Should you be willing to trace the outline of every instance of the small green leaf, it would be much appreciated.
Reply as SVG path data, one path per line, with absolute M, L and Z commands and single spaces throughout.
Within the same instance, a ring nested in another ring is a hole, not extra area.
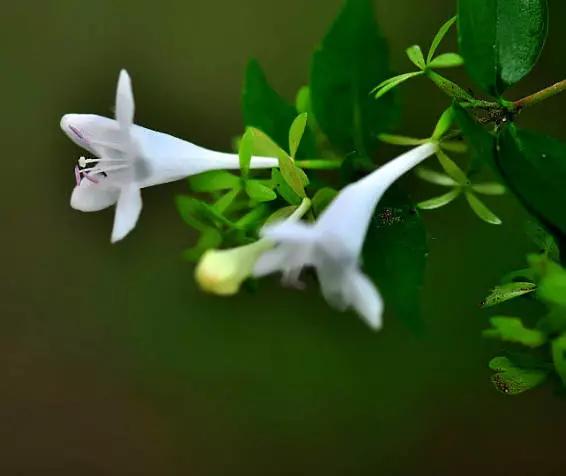
M 467 146 L 464 142 L 452 141 L 442 141 L 439 145 L 443 150 L 451 152 L 458 153 L 462 154 L 467 152 L 468 151 L 468 147 Z
M 317 191 L 317 192 L 312 199 L 312 207 L 314 212 L 316 216 L 319 216 L 329 204 L 333 201 L 336 196 L 338 192 L 336 190 L 329 187 L 325 187 Z
M 283 177 L 281 173 L 278 169 L 272 169 L 272 180 L 276 187 L 277 191 L 282 198 L 290 204 L 297 206 L 301 203 L 302 199 L 297 193 L 296 194 Z
M 220 198 L 214 204 L 211 208 L 215 210 L 218 214 L 223 215 L 232 204 L 239 194 L 241 189 L 234 189 L 229 191 Z M 204 202 L 203 205 L 207 205 Z
M 526 225 L 526 232 L 528 237 L 535 245 L 539 247 L 541 252 L 548 256 L 552 261 L 560 262 L 560 252 L 557 243 L 553 236 L 549 233 L 538 223 L 533 220 L 529 220 Z
M 453 107 L 451 107 L 446 110 L 443 113 L 436 124 L 435 129 L 432 135 L 432 139 L 438 141 L 446 134 L 452 125 L 455 119 L 455 116 Z
M 270 188 L 264 185 L 260 182 L 255 180 L 250 180 L 246 182 L 245 190 L 248 196 L 253 200 L 260 202 L 266 202 L 275 200 L 277 197 L 276 193 Z
M 548 23 L 548 13 L 547 0 L 458 0 L 458 19 L 460 51 L 464 58 L 470 77 L 486 92 L 498 97 L 507 88 L 517 83 L 530 72 L 536 63 L 542 50 L 547 35 Z
M 220 170 L 214 170 L 192 176 L 188 178 L 191 190 L 197 193 L 204 193 L 230 189 L 240 187 L 240 178 L 226 171 Z
M 467 191 L 465 195 L 468 202 L 471 208 L 474 212 L 479 218 L 487 223 L 495 225 L 501 225 L 502 221 L 492 212 L 487 207 L 479 198 L 469 191 Z
M 511 282 L 495 287 L 481 304 L 483 308 L 493 307 L 499 304 L 533 292 L 537 287 L 534 283 L 526 282 Z
M 435 58 L 427 65 L 431 68 L 449 68 L 458 67 L 464 64 L 464 60 L 459 54 L 453 53 L 445 53 Z
M 419 69 L 424 70 L 426 66 L 424 56 L 421 49 L 420 45 L 413 45 L 406 50 L 406 54 L 413 64 L 417 66 Z
M 296 117 L 291 126 L 289 132 L 289 143 L 290 157 L 295 158 L 298 149 L 306 127 L 307 123 L 308 113 L 302 113 Z
M 492 358 L 488 364 L 490 369 L 499 372 L 516 369 L 516 367 L 507 357 L 501 356 Z
M 430 63 L 434 56 L 438 47 L 450 29 L 455 23 L 457 20 L 457 16 L 455 16 L 449 20 L 441 26 L 434 38 L 428 53 L 427 59 L 427 63 Z
M 421 145 L 429 141 L 426 139 L 421 139 L 403 136 L 383 133 L 378 135 L 379 140 L 386 143 L 394 145 L 407 146 L 416 146 Z
M 445 194 L 418 203 L 418 208 L 425 210 L 430 210 L 437 209 L 449 204 L 453 201 L 462 193 L 462 188 L 458 187 Z
M 412 78 L 423 75 L 422 70 L 417 72 L 407 73 L 395 77 L 388 80 L 385 84 L 379 85 L 371 92 L 375 92 L 375 99 L 378 99 L 385 95 L 386 93 L 395 88 L 401 84 Z
M 566 235 L 566 195 L 565 191 L 566 177 L 566 144 L 558 140 L 511 125 L 503 130 L 499 137 L 499 144 L 498 161 L 503 175 L 508 185 L 534 215 L 538 217 L 545 226 L 551 226 Z
M 196 230 L 203 231 L 210 226 L 202 218 L 200 212 L 200 201 L 192 197 L 180 195 L 175 199 L 178 212 L 185 223 Z
M 541 385 L 546 379 L 548 375 L 544 370 L 514 368 L 506 371 L 497 373 L 492 376 L 491 380 L 496 389 L 500 392 L 507 395 L 517 395 Z
M 455 180 L 447 175 L 440 173 L 425 167 L 421 166 L 416 169 L 417 176 L 423 180 L 436 185 L 452 187 L 458 184 Z
M 446 173 L 455 180 L 458 184 L 462 185 L 466 185 L 468 183 L 468 179 L 465 173 L 460 167 L 441 150 L 438 150 L 436 154 L 440 164 Z
M 493 328 L 488 330 L 484 331 L 484 336 L 498 339 L 504 341 L 523 345 L 532 348 L 539 347 L 545 343 L 547 339 L 545 334 L 539 330 L 525 328 L 522 323 L 521 319 L 512 317 L 494 317 L 489 320 Z
M 556 371 L 560 377 L 564 386 L 566 386 L 566 334 L 563 335 L 555 339 L 552 343 L 552 350 L 553 360 Z
M 494 183 L 481 183 L 475 184 L 471 187 L 475 192 L 480 194 L 493 196 L 504 195 L 507 189 L 502 185 L 498 183 L 492 182 Z
M 299 89 L 296 98 L 296 104 L 295 104 L 298 114 L 305 113 L 310 114 L 311 108 L 310 89 L 308 86 L 304 86 Z
M 251 126 L 248 130 L 253 138 L 253 149 L 256 155 L 262 156 L 273 157 L 278 157 L 282 155 L 287 155 L 287 153 L 279 146 L 266 134 L 262 131 Z
M 252 131 L 249 129 L 247 129 L 242 138 L 239 144 L 239 156 L 240 168 L 243 178 L 247 178 L 249 171 L 251 160 L 253 155 L 254 145 L 254 139 Z

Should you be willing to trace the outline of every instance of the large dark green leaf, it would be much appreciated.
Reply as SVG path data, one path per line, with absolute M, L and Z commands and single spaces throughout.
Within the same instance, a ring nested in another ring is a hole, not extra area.
M 251 60 L 247 67 L 242 101 L 244 122 L 246 126 L 252 126 L 264 132 L 282 148 L 287 150 L 289 141 L 289 130 L 298 113 L 294 106 L 287 103 L 269 84 L 263 71 L 257 61 Z M 310 131 L 306 130 L 299 148 L 298 157 L 314 157 L 314 141 Z
M 544 222 L 566 234 L 566 144 L 555 139 L 530 131 L 520 129 L 513 125 L 509 125 L 499 136 L 499 147 L 498 160 L 503 176 L 511 188 L 527 207 Z
M 460 106 L 455 104 L 453 107 L 456 121 L 470 149 L 471 157 L 473 162 L 474 168 L 479 167 L 480 164 L 485 164 L 494 169 L 496 168 L 494 157 L 495 155 L 495 137 L 479 124 Z
M 381 35 L 374 18 L 374 13 L 370 0 L 347 0 L 343 9 L 313 57 L 311 68 L 311 94 L 313 111 L 320 126 L 334 145 L 346 152 L 357 150 L 359 154 L 365 155 L 373 150 L 377 144 L 376 134 L 389 130 L 397 115 L 395 96 L 390 94 L 377 101 L 369 94 L 373 87 L 391 76 L 389 67 L 387 44 Z
M 483 90 L 495 96 L 499 96 L 508 87 L 518 82 L 531 71 L 539 57 L 547 35 L 548 21 L 547 0 L 458 0 L 458 21 L 460 50 L 470 75 Z
M 380 289 L 387 307 L 392 309 L 395 315 L 414 330 L 420 330 L 422 326 L 420 310 L 421 294 L 427 255 L 427 247 L 426 232 L 420 216 L 409 198 L 397 187 L 393 187 L 383 198 L 368 231 L 363 253 L 363 263 L 365 272 L 371 277 Z

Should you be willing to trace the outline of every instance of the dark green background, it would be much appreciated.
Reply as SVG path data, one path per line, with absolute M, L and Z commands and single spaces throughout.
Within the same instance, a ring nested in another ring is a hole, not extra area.
M 0 473 L 8 475 L 201 475 L 378 474 L 382 475 L 525 474 L 552 475 L 565 473 L 566 403 L 546 388 L 510 399 L 492 389 L 486 364 L 498 347 L 480 338 L 489 314 L 477 307 L 485 292 L 505 271 L 521 266 L 528 247 L 521 230 L 525 216 L 512 198 L 488 200 L 506 224 L 494 228 L 480 222 L 463 203 L 426 215 L 431 249 L 424 301 L 426 333 L 417 337 L 387 314 L 383 332 L 372 334 L 354 314 L 341 315 L 328 309 L 312 281 L 306 293 L 282 289 L 276 279 L 262 281 L 259 292 L 227 300 L 201 294 L 195 287 L 192 267 L 180 259 L 180 252 L 194 240 L 175 212 L 173 197 L 186 188 L 182 182 L 144 190 L 144 208 L 138 227 L 124 242 L 112 247 L 109 242 L 113 211 L 84 215 L 69 208 L 74 162 L 81 152 L 59 130 L 60 115 L 69 112 L 111 113 L 118 70 L 126 66 L 134 78 L 138 123 L 183 137 L 210 148 L 229 149 L 230 138 L 241 131 L 240 87 L 247 58 L 258 57 L 273 83 L 289 100 L 306 80 L 310 54 L 339 9 L 340 0 L 232 1 L 42 1 L 3 2 L 0 14 L 0 134 L 2 155 L 0 385 Z M 391 42 L 393 65 L 401 72 L 411 67 L 402 50 L 416 41 L 428 45 L 439 24 L 454 13 L 455 1 L 376 0 L 379 22 Z M 566 6 L 553 0 L 550 39 L 540 64 L 526 82 L 508 94 L 515 98 L 565 77 Z M 404 87 L 404 133 L 426 136 L 446 99 L 422 79 Z M 566 96 L 526 112 L 520 123 L 565 139 Z M 410 179 L 415 195 L 421 200 L 441 191 Z M 515 305 L 501 311 L 527 312 Z

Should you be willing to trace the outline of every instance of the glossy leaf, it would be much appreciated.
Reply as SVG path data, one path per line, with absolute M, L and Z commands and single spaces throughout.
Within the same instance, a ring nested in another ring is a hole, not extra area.
M 557 140 L 531 131 L 523 130 L 512 125 L 507 127 L 499 137 L 499 146 L 498 161 L 503 175 L 508 185 L 535 216 L 539 217 L 545 225 L 550 225 L 566 235 L 566 195 L 565 191 L 566 177 L 566 144 Z
M 498 97 L 507 88 L 515 84 L 528 74 L 537 62 L 546 38 L 548 25 L 548 15 L 547 0 L 458 0 L 458 20 L 460 51 L 465 60 L 468 71 L 473 80 L 486 92 Z
M 420 309 L 421 289 L 423 284 L 427 253 L 426 231 L 419 213 L 406 195 L 397 187 L 392 187 L 383 198 L 370 225 L 365 242 L 363 254 L 363 268 L 377 284 L 389 309 L 401 320 L 416 331 L 422 328 Z
M 511 282 L 495 287 L 481 304 L 485 308 L 491 307 L 527 294 L 534 292 L 537 288 L 536 284 L 529 282 Z
M 455 115 L 455 119 L 469 147 L 472 159 L 472 167 L 478 168 L 482 165 L 488 165 L 493 171 L 497 171 L 495 156 L 496 144 L 495 137 L 486 130 L 471 117 L 466 110 L 460 106 L 455 104 L 453 108 Z
M 333 144 L 345 152 L 356 150 L 361 154 L 369 153 L 377 147 L 376 135 L 390 129 L 398 116 L 398 110 L 395 99 L 392 95 L 377 103 L 369 94 L 374 86 L 391 76 L 387 45 L 375 21 L 371 0 L 346 0 L 345 5 L 314 55 L 311 64 L 311 97 L 313 110 L 319 126 Z
M 455 16 L 443 24 L 435 36 L 433 40 L 427 56 L 427 63 L 430 63 L 434 56 L 438 47 L 450 29 L 457 21 L 457 17 Z

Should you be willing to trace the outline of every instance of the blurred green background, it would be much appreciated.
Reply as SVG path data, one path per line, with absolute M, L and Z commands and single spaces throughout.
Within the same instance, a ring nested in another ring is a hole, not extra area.
M 240 91 L 245 64 L 250 57 L 258 57 L 273 85 L 289 100 L 307 80 L 310 55 L 340 8 L 341 0 L 129 1 L 46 0 L 41 2 L 3 2 L 0 20 L 1 98 L 0 134 L 3 152 L 2 248 L 0 423 L 0 474 L 13 475 L 198 475 L 381 474 L 386 475 L 565 474 L 566 407 L 547 387 L 511 399 L 494 391 L 486 364 L 498 348 L 480 337 L 490 314 L 477 308 L 482 297 L 503 273 L 520 266 L 529 247 L 522 230 L 525 215 L 511 197 L 488 201 L 505 223 L 501 228 L 482 224 L 462 203 L 426 215 L 431 250 L 424 297 L 425 333 L 418 337 L 388 314 L 383 331 L 375 335 L 354 315 L 330 311 L 311 280 L 306 293 L 282 289 L 276 278 L 261 282 L 259 291 L 224 300 L 202 294 L 195 288 L 192 266 L 182 261 L 179 254 L 194 239 L 175 211 L 173 197 L 187 188 L 183 182 L 144 190 L 144 208 L 138 227 L 124 242 L 112 247 L 109 242 L 113 211 L 85 215 L 69 208 L 74 163 L 81 152 L 59 131 L 59 118 L 68 111 L 110 115 L 118 71 L 125 66 L 133 76 L 137 105 L 137 123 L 188 139 L 210 148 L 229 150 L 231 137 L 241 132 Z M 379 22 L 390 41 L 394 68 L 402 73 L 411 67 L 403 52 L 412 43 L 428 44 L 440 24 L 455 13 L 455 0 L 375 2 Z M 542 60 L 526 82 L 509 95 L 515 98 L 565 77 L 566 4 L 551 0 L 551 34 Z M 425 136 L 446 103 L 445 98 L 423 79 L 403 87 L 404 133 Z M 564 96 L 526 112 L 521 123 L 566 139 Z M 417 199 L 428 198 L 440 190 L 409 180 Z M 524 313 L 517 305 L 499 311 Z

